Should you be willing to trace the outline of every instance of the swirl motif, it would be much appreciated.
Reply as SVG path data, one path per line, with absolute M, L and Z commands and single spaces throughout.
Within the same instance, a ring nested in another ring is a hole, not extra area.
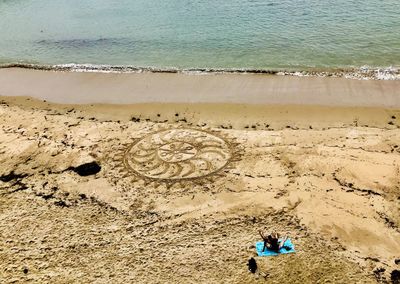
M 232 154 L 229 143 L 223 139 L 203 130 L 191 129 L 170 129 L 151 134 L 136 142 L 130 145 L 125 152 L 123 159 L 124 166 L 136 175 L 142 176 L 150 180 L 175 181 L 195 179 L 211 175 L 223 169 L 230 161 Z

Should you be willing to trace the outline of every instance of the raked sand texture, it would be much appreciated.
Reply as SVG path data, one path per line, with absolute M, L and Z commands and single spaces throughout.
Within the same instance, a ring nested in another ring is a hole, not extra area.
M 399 266 L 396 262 L 400 257 L 400 215 L 399 211 L 400 173 L 400 113 L 399 109 L 299 106 L 278 106 L 211 104 L 59 105 L 24 97 L 2 97 L 0 107 L 0 281 L 7 283 L 220 283 L 370 283 L 390 281 L 391 275 Z M 290 236 L 297 253 L 268 258 L 256 257 L 255 244 L 259 240 L 258 229 L 275 230 Z M 79 176 L 78 166 L 94 161 L 102 167 L 95 175 Z M 247 270 L 246 262 L 254 256 L 266 277 L 257 278 Z

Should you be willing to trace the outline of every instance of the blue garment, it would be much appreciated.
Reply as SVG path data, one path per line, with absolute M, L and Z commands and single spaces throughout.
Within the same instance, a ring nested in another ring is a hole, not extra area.
M 271 250 L 267 248 L 266 249 L 264 252 L 262 251 L 264 246 L 264 242 L 257 242 L 256 245 L 256 249 L 258 256 L 276 256 L 280 254 L 283 254 L 294 253 L 295 251 L 294 245 L 292 243 L 290 239 L 287 239 L 284 244 L 284 246 L 280 249 L 279 253 L 275 251 Z

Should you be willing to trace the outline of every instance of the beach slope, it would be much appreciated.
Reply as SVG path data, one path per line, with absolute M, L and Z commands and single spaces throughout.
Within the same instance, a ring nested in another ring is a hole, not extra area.
M 400 190 L 400 107 L 396 82 L 358 81 L 330 78 L 305 78 L 247 75 L 224 75 L 191 76 L 179 74 L 100 74 L 62 73 L 17 70 L 0 70 L 0 238 L 0 278 L 9 283 L 30 281 L 44 283 L 56 282 L 217 283 L 251 283 L 259 281 L 247 271 L 246 262 L 251 257 L 255 257 L 267 283 L 314 283 L 318 282 L 353 283 L 371 283 L 389 281 L 399 268 L 400 246 L 399 194 Z M 296 254 L 267 258 L 256 257 L 254 244 L 259 240 L 258 229 L 274 230 L 290 236 L 296 248 Z

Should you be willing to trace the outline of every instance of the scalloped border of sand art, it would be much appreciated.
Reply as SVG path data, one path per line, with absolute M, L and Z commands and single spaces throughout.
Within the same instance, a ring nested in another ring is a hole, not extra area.
M 145 185 L 152 183 L 157 186 L 162 185 L 169 187 L 178 183 L 182 185 L 189 183 L 199 184 L 200 186 L 204 182 L 213 182 L 216 178 L 224 176 L 227 170 L 234 168 L 234 163 L 239 161 L 242 156 L 242 151 L 235 139 L 230 137 L 222 132 L 208 129 L 200 129 L 184 127 L 172 128 L 161 129 L 143 136 L 126 145 L 121 154 L 117 157 L 119 170 L 123 177 L 131 177 L 133 182 L 140 181 L 144 181 Z M 176 171 L 171 173 L 172 170 Z

